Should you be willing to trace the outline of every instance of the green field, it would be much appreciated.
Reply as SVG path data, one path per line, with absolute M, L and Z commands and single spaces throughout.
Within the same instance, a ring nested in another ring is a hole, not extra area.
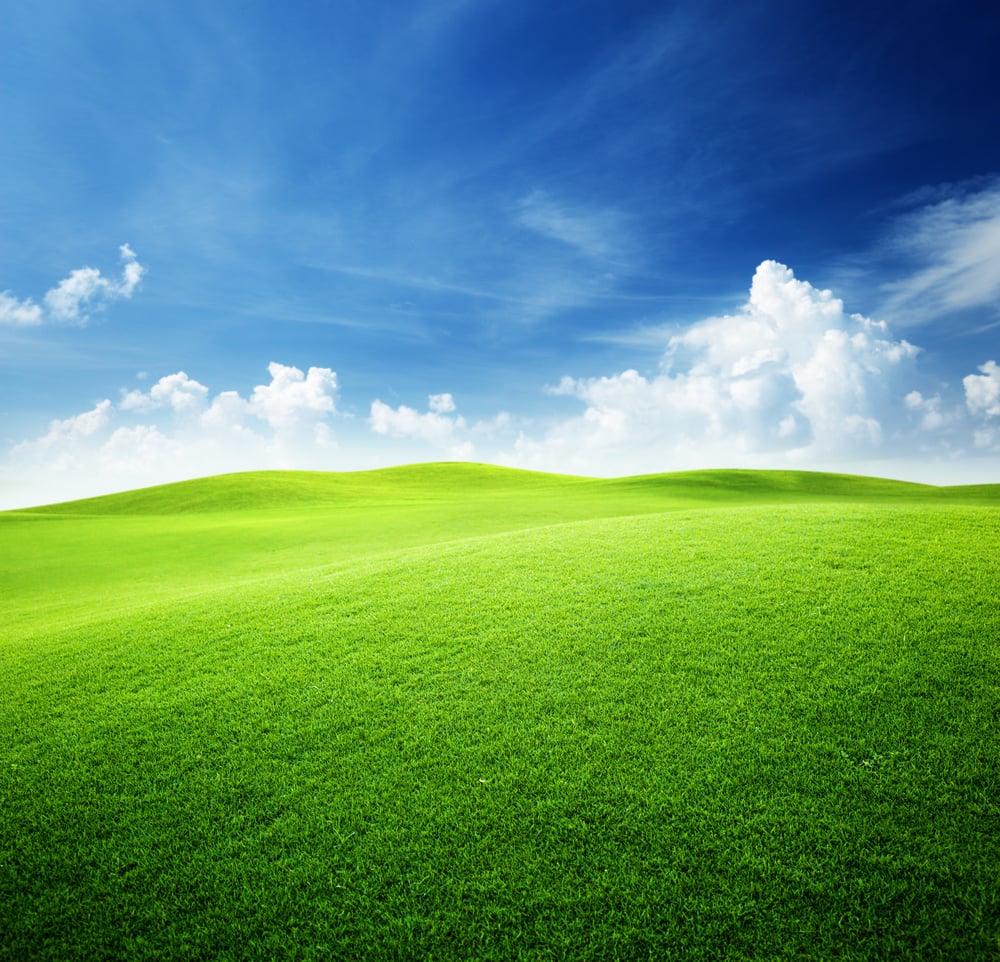
M 1000 485 L 945 489 L 858 477 L 789 472 L 714 471 L 600 481 L 451 463 L 354 474 L 266 473 L 227 476 L 0 515 L 0 960 L 245 959 L 1000 959 Z

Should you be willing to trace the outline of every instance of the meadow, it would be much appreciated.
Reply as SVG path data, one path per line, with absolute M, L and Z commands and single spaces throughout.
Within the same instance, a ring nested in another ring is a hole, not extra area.
M 599 480 L 446 463 L 359 473 L 268 473 L 225 476 L 0 515 L 0 960 L 200 959 L 1000 959 L 1000 486 L 945 488 L 818 473 L 724 471 Z

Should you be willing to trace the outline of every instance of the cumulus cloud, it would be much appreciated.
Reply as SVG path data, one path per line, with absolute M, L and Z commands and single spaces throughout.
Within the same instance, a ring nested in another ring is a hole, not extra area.
M 29 299 L 21 301 L 11 295 L 9 291 L 0 292 L 0 324 L 15 326 L 36 326 L 42 324 L 44 317 L 42 308 Z
M 30 299 L 19 300 L 9 292 L 0 293 L 0 323 L 19 326 L 37 326 L 47 322 L 85 325 L 92 314 L 103 309 L 113 301 L 130 298 L 138 286 L 146 270 L 127 243 L 120 246 L 122 271 L 119 279 L 105 278 L 98 269 L 90 267 L 76 269 L 45 294 L 41 306 Z
M 115 465 L 117 470 L 127 475 L 135 474 L 151 463 L 155 464 L 171 457 L 184 457 L 183 443 L 177 440 L 169 438 L 154 425 L 136 425 L 116 428 L 100 448 L 100 455 L 106 462 Z
M 429 410 L 434 413 L 443 414 L 454 412 L 456 408 L 452 395 L 448 393 L 434 394 L 429 396 Z
M 249 403 L 235 391 L 224 391 L 215 396 L 208 408 L 201 416 L 200 421 L 206 428 L 238 432 L 243 430 L 245 422 L 249 414 Z
M 177 412 L 188 413 L 200 410 L 205 404 L 210 389 L 189 377 L 184 371 L 161 378 L 147 393 L 134 390 L 124 394 L 119 406 L 122 411 L 147 411 L 168 407 Z
M 704 467 L 803 467 L 862 471 L 934 480 L 933 471 L 901 471 L 899 458 L 920 458 L 919 465 L 952 462 L 978 449 L 981 466 L 1000 464 L 1000 365 L 990 359 L 955 387 L 930 382 L 918 369 L 919 348 L 892 333 L 885 322 L 847 311 L 841 299 L 800 279 L 786 266 L 770 259 L 757 266 L 746 303 L 735 313 L 703 320 L 665 339 L 659 370 L 643 373 L 632 368 L 599 377 L 564 377 L 547 391 L 576 407 L 573 413 L 516 421 L 504 412 L 489 420 L 467 421 L 450 392 L 429 394 L 424 410 L 372 401 L 363 440 L 374 456 L 341 450 L 334 426 L 339 410 L 338 377 L 330 367 L 299 368 L 272 362 L 267 380 L 247 391 L 213 390 L 182 370 L 143 383 L 143 389 L 122 390 L 118 403 L 105 399 L 75 416 L 52 421 L 44 434 L 15 446 L 0 471 L 12 478 L 64 478 L 67 487 L 43 496 L 41 484 L 30 498 L 52 500 L 226 471 L 280 467 L 342 469 L 447 457 L 470 458 L 559 471 L 612 475 Z
M 372 401 L 368 423 L 373 433 L 387 439 L 395 439 L 393 452 L 389 455 L 394 462 L 404 452 L 403 456 L 412 461 L 434 459 L 444 452 L 449 458 L 459 460 L 475 457 L 485 460 L 509 462 L 510 458 L 497 453 L 493 447 L 502 436 L 512 441 L 515 435 L 515 422 L 509 413 L 502 411 L 488 419 L 470 421 L 458 414 L 456 402 L 450 393 L 428 395 L 428 411 L 421 412 L 407 405 L 391 406 L 379 400 Z
M 608 459 L 650 471 L 693 462 L 744 463 L 752 456 L 782 454 L 792 460 L 880 452 L 899 416 L 906 411 L 904 384 L 919 349 L 905 340 L 893 338 L 885 323 L 847 312 L 841 299 L 796 277 L 788 266 L 766 260 L 756 269 L 747 303 L 738 314 L 707 319 L 668 339 L 659 375 L 645 376 L 634 370 L 597 378 L 563 378 L 551 393 L 574 397 L 586 404 L 583 414 L 553 426 L 542 442 L 522 437 L 514 455 L 524 463 L 558 461 L 568 466 Z
M 124 390 L 117 405 L 107 398 L 81 414 L 51 422 L 45 435 L 16 444 L 9 452 L 8 467 L 12 476 L 45 478 L 38 489 L 51 491 L 48 501 L 226 471 L 288 467 L 334 467 L 322 459 L 338 450 L 329 420 L 336 412 L 336 374 L 328 368 L 310 368 L 307 374 L 294 367 L 273 363 L 269 367 L 270 381 L 256 386 L 247 398 L 230 389 L 213 394 L 208 387 L 181 371 L 161 377 L 148 391 Z
M 1000 367 L 991 359 L 978 368 L 981 374 L 970 374 L 963 379 L 963 384 L 965 391 L 966 405 L 971 413 L 988 417 L 1000 417 Z
M 429 410 L 422 413 L 404 404 L 394 408 L 377 399 L 371 405 L 369 422 L 372 429 L 376 434 L 425 442 L 439 448 L 446 448 L 454 457 L 470 457 L 474 449 L 472 443 L 459 437 L 468 428 L 465 419 L 459 415 L 451 416 L 456 408 L 451 394 L 429 395 Z
M 274 428 L 288 427 L 303 420 L 315 419 L 334 413 L 337 388 L 336 374 L 328 368 L 309 367 L 307 375 L 297 368 L 273 362 L 267 367 L 272 379 L 269 384 L 255 387 L 249 400 L 248 412 L 266 421 Z
M 61 444 L 71 444 L 93 436 L 102 430 L 110 422 L 113 412 L 111 400 L 105 399 L 98 402 L 93 409 L 68 418 L 50 422 L 49 431 L 34 443 L 48 450 Z
M 926 398 L 919 390 L 913 390 L 904 397 L 904 403 L 907 409 L 915 414 L 919 419 L 919 427 L 925 431 L 935 431 L 945 426 L 951 422 L 952 418 L 942 410 L 943 402 L 939 393 Z

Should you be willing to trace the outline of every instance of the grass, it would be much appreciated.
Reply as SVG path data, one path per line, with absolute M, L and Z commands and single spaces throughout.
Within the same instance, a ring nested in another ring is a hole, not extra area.
M 432 465 L 355 475 L 277 474 L 231 476 L 0 516 L 0 592 L 0 958 L 7 959 L 663 959 L 983 959 L 1000 957 L 1000 668 L 999 487 L 941 489 L 861 478 L 780 472 L 714 472 L 599 481 L 461 465 Z

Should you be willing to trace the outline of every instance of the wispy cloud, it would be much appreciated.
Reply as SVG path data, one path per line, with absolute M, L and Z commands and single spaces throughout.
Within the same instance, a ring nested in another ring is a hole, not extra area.
M 581 210 L 556 202 L 546 191 L 535 191 L 522 199 L 518 206 L 517 220 L 520 225 L 548 238 L 569 246 L 586 257 L 598 261 L 621 255 L 623 244 L 623 234 L 618 213 L 607 210 Z
M 601 272 L 580 269 L 576 249 L 555 255 L 538 253 L 536 241 L 502 262 L 490 262 L 489 275 L 473 276 L 467 283 L 409 270 L 404 266 L 328 264 L 322 270 L 372 282 L 374 286 L 387 284 L 417 294 L 439 297 L 440 301 L 422 302 L 419 320 L 425 321 L 435 312 L 435 302 L 443 311 L 468 310 L 468 316 L 489 327 L 505 328 L 513 324 L 529 325 L 544 321 L 567 310 L 614 299 L 614 277 Z M 408 332 L 414 337 L 421 328 L 415 321 Z
M 925 323 L 947 315 L 972 309 L 1000 307 L 1000 177 L 983 185 L 959 185 L 947 190 L 939 189 L 934 200 L 902 216 L 897 223 L 889 243 L 890 250 L 915 264 L 909 273 L 884 288 L 888 295 L 885 312 L 909 323 Z
M 0 324 L 19 326 L 37 326 L 47 323 L 56 323 L 85 325 L 93 314 L 102 310 L 113 301 L 131 298 L 147 270 L 127 243 L 120 246 L 122 271 L 119 279 L 106 278 L 98 269 L 87 266 L 74 270 L 57 285 L 44 294 L 41 305 L 30 298 L 20 300 L 8 291 L 0 293 Z
M 356 265 L 340 264 L 323 264 L 318 266 L 325 271 L 405 288 L 434 293 L 453 293 L 477 299 L 507 303 L 518 303 L 517 298 L 499 291 L 480 286 L 452 282 L 433 275 L 422 274 L 391 266 Z

